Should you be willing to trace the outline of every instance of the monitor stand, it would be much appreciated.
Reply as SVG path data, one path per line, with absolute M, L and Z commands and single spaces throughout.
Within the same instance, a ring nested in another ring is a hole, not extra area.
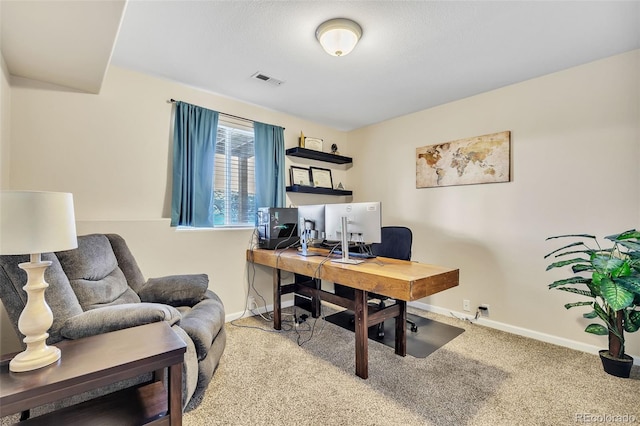
M 332 263 L 353 264 L 359 264 L 365 262 L 362 260 L 349 258 L 349 248 L 347 234 L 347 224 L 348 218 L 344 216 L 341 219 L 341 234 L 342 256 L 340 259 L 334 259 L 331 261 Z
M 301 244 L 301 248 L 298 253 L 299 255 L 307 257 L 314 256 L 319 256 L 320 254 L 321 253 L 313 252 L 309 252 L 308 249 L 308 242 L 310 234 L 310 230 L 304 230 L 301 232 L 301 236 L 300 240 Z

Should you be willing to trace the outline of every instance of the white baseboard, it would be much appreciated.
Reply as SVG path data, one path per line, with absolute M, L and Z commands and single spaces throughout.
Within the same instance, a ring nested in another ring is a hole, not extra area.
M 602 348 L 597 346 L 584 343 L 543 333 L 528 329 L 507 324 L 481 317 L 473 323 L 506 332 L 561 346 L 580 351 L 597 355 Z M 419 302 L 409 302 L 408 306 L 446 316 L 452 316 L 457 318 L 472 319 L 475 317 L 466 313 L 462 313 Z M 634 365 L 640 365 L 640 355 L 632 355 L 630 354 L 634 359 Z

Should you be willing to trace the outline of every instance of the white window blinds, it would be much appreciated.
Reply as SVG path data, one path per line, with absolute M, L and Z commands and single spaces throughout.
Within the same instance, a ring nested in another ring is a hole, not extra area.
M 254 133 L 252 123 L 237 121 L 221 115 L 219 121 L 217 133 L 216 150 L 214 161 L 214 227 L 253 227 L 255 223 L 255 188 Z

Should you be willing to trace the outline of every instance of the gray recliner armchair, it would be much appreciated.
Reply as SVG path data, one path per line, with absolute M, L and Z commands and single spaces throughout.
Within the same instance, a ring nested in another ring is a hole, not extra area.
M 145 279 L 123 238 L 114 234 L 94 234 L 78 237 L 78 248 L 73 250 L 43 254 L 41 259 L 52 261 L 52 265 L 46 270 L 45 278 L 49 285 L 45 297 L 55 317 L 46 343 L 52 344 L 65 339 L 75 339 L 159 321 L 167 321 L 187 345 L 183 370 L 183 407 L 187 411 L 198 405 L 218 365 L 226 344 L 226 336 L 224 326 L 225 314 L 223 304 L 217 295 L 208 288 L 208 275 L 182 275 Z M 17 328 L 18 318 L 26 303 L 26 294 L 22 289 L 26 282 L 26 274 L 17 265 L 28 260 L 28 256 L 0 256 L 0 296 L 18 336 L 22 337 Z M 145 342 L 130 342 L 135 346 Z

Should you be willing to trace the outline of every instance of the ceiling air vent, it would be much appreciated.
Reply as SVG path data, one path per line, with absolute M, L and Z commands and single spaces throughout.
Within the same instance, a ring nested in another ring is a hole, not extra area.
M 284 82 L 280 80 L 276 79 L 265 74 L 260 72 L 256 72 L 252 77 L 253 78 L 270 84 L 274 86 L 279 86 L 283 84 Z

